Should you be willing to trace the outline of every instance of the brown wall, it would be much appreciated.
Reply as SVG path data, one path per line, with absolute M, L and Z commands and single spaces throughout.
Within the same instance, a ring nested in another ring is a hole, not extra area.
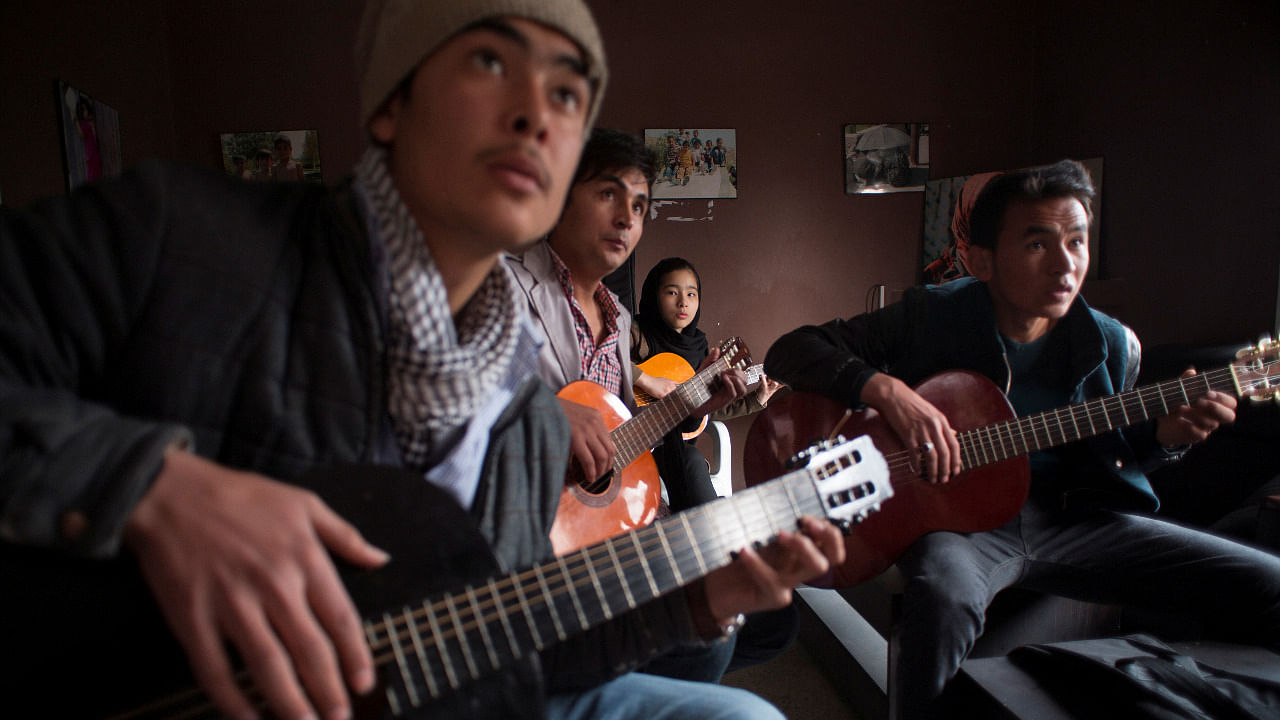
M 638 282 L 658 258 L 681 254 L 699 266 L 705 285 L 703 328 L 714 338 L 741 334 L 760 359 L 776 336 L 793 327 L 859 311 L 872 284 L 887 283 L 891 298 L 917 279 L 921 195 L 848 196 L 843 193 L 841 125 L 851 122 L 930 122 L 933 178 L 1050 161 L 1066 156 L 1105 158 L 1102 279 L 1085 288 L 1087 298 L 1129 320 L 1147 344 L 1236 341 L 1275 325 L 1280 245 L 1280 4 L 1268 0 L 1105 2 L 1101 0 L 885 3 L 752 0 L 698 5 L 670 0 L 626 3 L 591 0 L 606 39 L 613 75 L 600 123 L 637 131 L 647 127 L 726 127 L 736 129 L 740 152 L 740 199 L 667 206 L 650 222 L 637 255 Z M 0 11 L 0 191 L 8 205 L 62 191 L 61 159 L 53 113 L 53 80 L 64 78 L 119 110 L 126 165 L 154 155 L 217 166 L 219 131 L 318 128 L 326 180 L 337 180 L 362 152 L 350 47 L 361 4 L 356 0 L 190 3 L 137 0 L 97 3 L 5 3 Z M 683 224 L 668 217 L 708 217 Z M 746 420 L 733 424 L 740 440 Z
M 6 205 L 20 206 L 38 198 L 66 191 L 61 142 L 55 108 L 55 83 L 60 79 L 114 108 L 119 114 L 124 166 L 128 167 L 145 158 L 173 156 L 174 150 L 172 83 L 169 63 L 167 18 L 162 0 L 120 0 L 116 2 L 42 2 L 38 0 L 21 0 L 0 5 L 0 197 Z

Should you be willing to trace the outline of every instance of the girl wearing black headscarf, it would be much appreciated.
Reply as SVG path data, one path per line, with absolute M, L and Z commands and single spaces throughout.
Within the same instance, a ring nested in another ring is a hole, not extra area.
M 697 326 L 700 318 L 701 281 L 696 269 L 685 259 L 673 257 L 661 260 L 647 275 L 642 288 L 638 311 L 632 327 L 632 361 L 639 364 L 660 353 L 672 353 L 681 357 L 695 370 L 700 369 L 709 352 L 707 337 Z M 666 486 L 671 510 L 677 512 L 715 499 L 717 495 L 711 483 L 707 462 L 692 442 L 683 440 L 682 433 L 696 430 L 702 418 L 691 418 L 666 436 L 653 453 L 660 474 Z M 728 419 L 761 410 L 778 384 L 763 378 L 759 389 L 711 414 L 712 419 Z M 656 398 L 663 397 L 675 387 L 675 382 L 636 372 L 636 386 Z

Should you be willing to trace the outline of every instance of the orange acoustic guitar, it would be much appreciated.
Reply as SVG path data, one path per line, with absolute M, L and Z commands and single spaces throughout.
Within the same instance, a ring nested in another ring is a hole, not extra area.
M 824 396 L 800 392 L 772 401 L 750 427 L 744 450 L 744 477 L 748 487 L 776 475 L 794 453 L 820 437 L 869 435 L 888 462 L 895 497 L 878 513 L 846 536 L 847 560 L 828 575 L 810 583 L 830 587 L 851 587 L 884 571 L 918 538 L 931 531 L 977 532 L 1001 526 L 1019 512 L 1027 496 L 1030 480 L 1028 454 L 1169 414 L 1212 390 L 1260 400 L 1280 398 L 1280 344 L 1267 340 L 1240 351 L 1236 362 L 1224 368 L 1159 383 L 1020 418 L 1016 417 L 1003 392 L 985 377 L 969 371 L 948 371 L 928 378 L 914 389 L 945 414 L 957 434 L 965 470 L 945 484 L 931 484 L 916 473 L 917 452 L 905 449 L 887 422 L 872 409 L 855 412 Z
M 654 355 L 638 366 L 646 375 L 668 379 L 676 383 L 684 383 L 694 376 L 695 372 L 691 365 L 681 356 L 671 352 L 662 352 Z M 744 369 L 748 387 L 760 381 L 763 364 L 754 364 Z M 704 415 L 696 429 L 681 434 L 686 441 L 696 439 L 708 426 L 709 416 Z M 648 393 L 636 387 L 635 392 L 637 406 L 644 407 L 657 400 Z M 723 354 L 724 348 L 722 343 L 721 351 Z
M 600 410 L 616 448 L 611 470 L 600 478 L 585 480 L 575 462 L 571 469 L 551 531 L 551 537 L 556 554 L 561 555 L 648 524 L 656 517 L 661 491 L 656 465 L 649 451 L 668 433 L 711 397 L 710 383 L 724 371 L 750 364 L 749 350 L 739 338 L 731 338 L 722 345 L 720 358 L 684 382 L 673 392 L 641 409 L 632 418 L 623 401 L 590 381 L 576 381 L 564 387 L 556 396 Z

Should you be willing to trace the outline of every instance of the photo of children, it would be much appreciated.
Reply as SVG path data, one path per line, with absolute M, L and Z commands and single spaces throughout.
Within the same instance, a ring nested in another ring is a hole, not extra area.
M 659 175 L 653 186 L 653 198 L 658 199 L 737 198 L 737 170 L 736 131 L 731 129 L 680 129 L 645 129 L 645 143 L 657 153 L 660 168 Z
M 253 181 L 297 181 L 322 182 L 321 166 L 318 145 L 318 132 L 314 130 L 297 130 L 238 133 L 225 133 L 220 136 L 224 171 L 234 176 Z
M 844 145 L 846 193 L 885 193 L 923 190 L 929 176 L 929 127 L 927 123 L 894 123 L 890 124 L 850 124 L 844 126 Z

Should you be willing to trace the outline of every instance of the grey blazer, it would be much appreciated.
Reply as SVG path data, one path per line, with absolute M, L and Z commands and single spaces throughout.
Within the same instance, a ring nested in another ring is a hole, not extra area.
M 557 391 L 572 382 L 581 379 L 581 358 L 570 307 L 557 277 L 551 252 L 547 242 L 543 240 L 522 254 L 506 256 L 506 263 L 520 287 L 533 325 L 541 330 L 546 341 L 539 353 L 539 374 L 545 382 Z M 635 402 L 630 354 L 630 335 L 632 320 L 628 311 L 619 303 L 618 327 L 619 331 L 618 353 L 622 374 L 621 398 L 628 407 L 634 410 Z M 610 291 L 616 303 L 618 297 Z

